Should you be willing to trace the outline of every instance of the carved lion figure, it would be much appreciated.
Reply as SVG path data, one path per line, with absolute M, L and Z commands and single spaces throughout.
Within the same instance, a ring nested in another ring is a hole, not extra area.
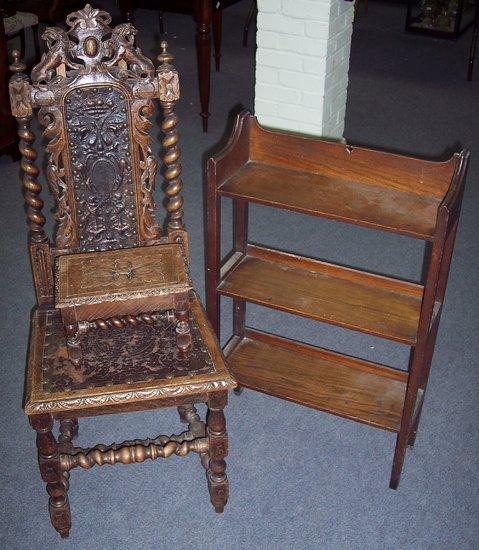
M 68 59 L 68 50 L 73 45 L 69 39 L 67 33 L 62 29 L 58 27 L 48 27 L 41 37 L 47 42 L 48 50 L 42 57 L 40 61 L 32 70 L 31 76 L 33 84 L 38 84 L 44 81 L 49 81 L 54 75 L 55 71 L 62 63 L 69 66 L 74 66 Z
M 113 66 L 120 60 L 125 61 L 129 67 L 131 71 L 138 75 L 145 74 L 149 77 L 154 76 L 154 67 L 151 61 L 141 53 L 139 49 L 134 47 L 134 38 L 138 31 L 129 23 L 125 23 L 116 26 L 113 30 L 110 43 L 113 53 L 113 58 L 108 62 L 108 66 Z

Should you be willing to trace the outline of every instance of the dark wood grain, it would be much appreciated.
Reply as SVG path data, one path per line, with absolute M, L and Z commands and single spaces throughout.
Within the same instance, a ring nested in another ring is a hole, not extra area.
M 3 2 L 0 8 L 0 125 L 1 129 L 0 136 L 0 155 L 6 154 L 13 155 L 17 161 L 18 153 L 14 146 L 17 138 L 14 118 L 12 116 L 9 100 L 8 85 L 8 68 L 9 64 L 6 37 L 3 23 L 4 11 Z
M 247 329 L 243 338 L 239 340 L 229 353 L 227 345 L 225 350 L 228 363 L 239 385 L 290 401 L 391 431 L 399 431 L 408 373 L 403 372 L 290 340 Z
M 412 157 L 319 139 L 302 137 L 281 132 L 274 132 L 262 128 L 254 117 L 249 119 L 250 137 L 250 159 L 260 163 L 271 164 L 285 168 L 317 173 L 359 183 L 364 183 L 404 191 L 435 198 L 442 199 L 449 187 L 457 160 L 457 154 L 447 161 L 441 162 L 424 160 Z
M 409 381 L 406 395 L 401 423 L 401 427 L 397 440 L 390 481 L 390 487 L 394 489 L 398 487 L 406 450 L 408 445 L 413 445 L 417 433 L 424 396 L 427 386 L 442 309 L 457 230 L 469 160 L 469 153 L 465 151 L 459 155 L 449 189 L 444 198 L 438 210 L 438 218 L 435 237 L 428 265 L 423 301 L 418 326 L 418 337 L 416 346 L 411 355 L 409 367 Z
M 12 69 L 15 73 L 10 82 L 11 109 L 18 122 L 26 203 L 31 241 L 38 244 L 31 252 L 39 303 L 44 303 L 52 294 L 47 269 L 52 265 L 51 252 L 43 227 L 45 220 L 33 145 L 35 137 L 30 127 L 33 110 L 38 107 L 39 122 L 45 127 L 44 135 L 48 142 L 46 176 L 56 203 L 55 217 L 58 222 L 55 239 L 58 268 L 54 272 L 56 292 L 54 305 L 61 310 L 71 361 L 78 367 L 81 362 L 81 337 L 93 321 L 104 329 L 150 320 L 148 314 L 158 310 L 175 309 L 178 320 L 177 331 L 179 349 L 186 353 L 191 344 L 187 311 L 189 284 L 187 238 L 184 230 L 180 155 L 175 107 L 179 97 L 179 79 L 166 43 L 161 44 L 160 64 L 156 72 L 152 63 L 134 44 L 135 28 L 129 23 L 110 28 L 111 15 L 87 6 L 67 17 L 68 32 L 59 27 L 47 29 L 44 34 L 49 46 L 46 53 L 32 71 L 32 84 L 22 72 L 24 66 L 16 56 Z M 163 113 L 162 124 L 168 220 L 168 233 L 162 240 L 153 197 L 158 163 L 150 147 L 152 140 L 148 132 L 152 124 L 149 119 L 155 112 L 153 99 L 159 99 Z M 159 274 L 170 264 L 158 257 L 158 251 L 176 247 L 177 253 L 173 268 L 183 283 L 159 284 L 158 279 L 149 276 L 149 289 L 144 278 L 141 292 L 135 285 L 144 253 L 142 246 L 158 245 L 148 252 Z M 116 277 L 131 284 L 113 290 L 107 286 L 112 273 L 126 269 L 130 264 L 130 278 Z M 76 253 L 97 253 L 107 251 L 104 256 L 82 257 L 78 262 L 90 262 L 88 278 L 75 269 Z M 83 294 L 61 293 L 72 281 L 90 286 Z M 111 264 L 105 279 L 104 264 L 112 250 L 123 250 L 117 257 L 118 269 Z M 91 29 L 87 34 L 81 31 L 83 27 Z
M 417 285 L 342 267 L 250 245 L 247 254 L 218 285 L 219 294 L 243 299 L 269 307 L 412 345 L 415 344 L 422 297 L 422 287 Z
M 245 199 L 252 202 L 364 226 L 391 231 L 429 240 L 433 238 L 439 202 L 439 198 L 429 197 L 411 192 L 346 179 L 346 174 L 335 176 L 255 162 L 248 162 L 219 188 L 219 194 L 226 197 Z

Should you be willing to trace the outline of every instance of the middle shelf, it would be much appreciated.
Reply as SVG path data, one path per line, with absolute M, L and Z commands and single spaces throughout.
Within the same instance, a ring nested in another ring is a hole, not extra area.
M 248 244 L 246 255 L 237 255 L 224 266 L 224 272 L 217 290 L 221 294 L 313 319 L 344 327 L 413 346 L 416 342 L 423 291 L 422 285 L 382 276 Z

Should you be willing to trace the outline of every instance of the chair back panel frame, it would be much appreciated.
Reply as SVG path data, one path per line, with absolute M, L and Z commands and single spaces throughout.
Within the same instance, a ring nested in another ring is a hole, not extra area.
M 43 35 L 48 47 L 39 64 L 33 68 L 30 82 L 17 55 L 11 68 L 15 73 L 10 82 L 10 93 L 12 112 L 18 123 L 22 161 L 23 181 L 29 227 L 30 252 L 38 305 L 53 303 L 53 258 L 59 254 L 125 248 L 168 242 L 181 242 L 188 258 L 187 235 L 183 225 L 181 167 L 179 160 L 177 117 L 173 109 L 179 97 L 179 81 L 177 71 L 171 64 L 173 57 L 166 52 L 167 43 L 162 43 L 159 68 L 155 71 L 154 64 L 133 45 L 137 30 L 129 23 L 110 28 L 111 16 L 88 5 L 67 17 L 68 32 L 58 27 L 47 28 Z M 155 207 L 153 195 L 158 164 L 150 148 L 152 139 L 148 133 L 152 125 L 150 118 L 155 114 L 154 99 L 159 99 L 163 113 L 162 123 L 167 205 L 169 219 L 167 236 L 163 236 L 155 216 Z M 41 186 L 37 179 L 39 171 L 35 164 L 36 152 L 33 146 L 35 136 L 30 126 L 33 113 L 37 108 L 39 122 L 44 126 L 47 157 L 46 177 L 55 200 L 57 224 L 54 247 L 44 232 L 45 217 L 42 212 Z

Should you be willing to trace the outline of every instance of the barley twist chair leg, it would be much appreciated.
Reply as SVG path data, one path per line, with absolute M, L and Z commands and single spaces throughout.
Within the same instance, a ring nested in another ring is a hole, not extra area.
M 38 460 L 41 476 L 46 485 L 46 489 L 49 495 L 49 511 L 52 525 L 58 531 L 62 538 L 67 538 L 71 527 L 71 515 L 67 492 L 68 490 L 68 481 L 63 474 L 60 463 L 60 456 L 58 443 L 52 432 L 53 420 L 49 414 L 30 417 L 30 424 L 37 433 L 37 438 Z
M 229 483 L 226 474 L 226 465 L 225 458 L 228 452 L 228 438 L 226 428 L 226 423 L 223 410 L 227 402 L 227 392 L 216 392 L 209 395 L 208 405 L 207 436 L 209 440 L 209 451 L 208 453 L 209 461 L 207 465 L 207 478 L 211 501 L 217 513 L 222 513 L 227 502 L 229 494 Z
M 72 452 L 73 448 L 72 440 L 78 435 L 78 421 L 75 417 L 70 419 L 62 419 L 60 422 L 60 433 L 58 439 L 58 445 L 60 453 Z M 63 476 L 66 490 L 69 491 L 69 485 L 70 473 L 67 469 L 62 472 Z

